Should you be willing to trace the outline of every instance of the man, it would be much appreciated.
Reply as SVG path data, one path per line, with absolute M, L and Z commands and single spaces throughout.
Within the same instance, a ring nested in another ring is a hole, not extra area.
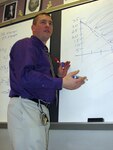
M 70 66 L 70 62 L 65 62 L 63 69 L 60 64 L 58 73 L 59 77 L 53 77 L 51 67 L 51 63 L 49 57 L 48 50 L 45 44 L 52 34 L 53 30 L 53 24 L 52 19 L 50 15 L 45 13 L 41 13 L 34 18 L 32 26 L 32 31 L 33 35 L 29 38 L 27 38 L 20 40 L 14 44 L 11 50 L 10 57 L 10 86 L 11 88 L 9 96 L 11 97 L 8 107 L 8 127 L 9 133 L 14 150 L 47 150 L 48 146 L 48 132 L 50 124 L 50 119 L 49 115 L 48 106 L 55 102 L 56 90 L 60 90 L 64 88 L 72 90 L 79 88 L 85 81 L 86 77 L 81 77 L 76 79 L 72 77 L 78 73 L 78 70 L 70 73 L 66 75 L 68 70 Z

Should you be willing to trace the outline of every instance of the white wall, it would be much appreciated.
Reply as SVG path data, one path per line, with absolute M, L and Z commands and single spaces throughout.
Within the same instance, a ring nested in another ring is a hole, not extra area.
M 11 147 L 9 138 L 8 134 L 8 130 L 6 129 L 0 129 L 0 150 L 12 150 Z
M 103 128 L 103 125 L 99 124 L 98 125 L 99 128 L 96 129 L 94 124 L 90 125 L 86 125 L 83 124 L 79 125 L 74 125 L 76 129 L 76 127 L 79 129 L 74 130 L 73 126 L 71 131 L 71 129 L 68 129 L 70 130 L 63 128 L 65 129 L 59 129 L 58 125 L 56 130 L 52 128 L 50 131 L 49 148 L 48 150 L 112 150 L 113 148 L 113 125 L 105 125 L 106 129 L 104 127 L 103 131 L 101 128 Z M 0 150 L 12 150 L 11 147 L 9 140 L 8 134 L 8 130 L 6 129 L 1 128 L 0 131 Z M 86 130 L 86 126 L 88 127 Z M 82 127 L 81 129 L 79 128 Z
M 83 130 L 51 130 L 50 133 L 50 137 L 49 150 L 108 150 L 106 149 L 111 150 L 113 149 L 113 131 L 95 130 L 97 131 L 87 130 L 89 131 Z

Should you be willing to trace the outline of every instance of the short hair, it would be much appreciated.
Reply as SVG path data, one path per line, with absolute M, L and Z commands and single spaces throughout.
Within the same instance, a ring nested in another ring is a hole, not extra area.
M 37 17 L 42 16 L 40 15 L 45 15 L 51 17 L 51 15 L 49 13 L 44 12 L 37 14 L 33 19 L 33 23 L 31 24 L 36 25 L 37 21 Z

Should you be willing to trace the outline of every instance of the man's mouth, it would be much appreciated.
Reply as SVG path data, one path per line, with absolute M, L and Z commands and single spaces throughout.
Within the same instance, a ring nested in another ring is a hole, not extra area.
M 46 30 L 43 32 L 50 33 L 50 31 L 48 30 Z

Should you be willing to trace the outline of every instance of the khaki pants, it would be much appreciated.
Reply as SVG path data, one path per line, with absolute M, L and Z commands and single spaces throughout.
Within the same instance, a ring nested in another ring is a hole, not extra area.
M 21 98 L 21 97 L 18 98 L 16 97 L 12 98 L 11 99 L 8 106 L 8 129 L 11 141 L 12 147 L 13 145 L 13 150 L 47 150 L 48 146 L 48 136 L 50 124 L 50 122 L 48 122 L 46 126 L 42 125 L 40 117 L 40 106 L 37 106 L 37 103 L 34 102 L 30 100 Z M 47 108 L 43 105 L 41 105 L 43 110 L 49 118 L 49 112 Z

